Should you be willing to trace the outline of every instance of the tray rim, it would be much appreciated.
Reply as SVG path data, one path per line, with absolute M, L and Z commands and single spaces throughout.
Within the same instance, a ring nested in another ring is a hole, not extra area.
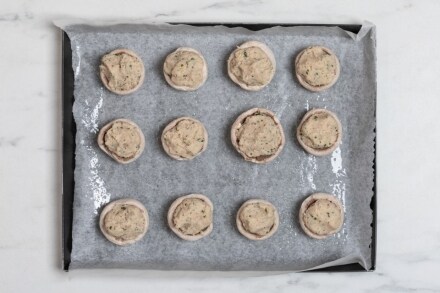
M 62 60 L 61 64 L 62 78 L 62 101 L 61 105 L 62 115 L 62 217 L 62 270 L 68 272 L 70 267 L 72 246 L 72 231 L 74 188 L 75 148 L 76 125 L 73 116 L 72 108 L 74 100 L 73 90 L 74 88 L 74 75 L 72 65 L 72 52 L 70 39 L 65 31 L 61 29 L 62 41 Z M 357 263 L 328 267 L 320 269 L 304 271 L 303 273 L 320 272 L 373 272 L 376 268 L 377 229 L 377 137 L 375 134 L 374 144 L 373 181 L 373 195 L 370 204 L 373 216 L 371 224 L 372 228 L 371 255 L 371 267 L 367 270 Z M 313 26 L 336 27 L 355 33 L 359 32 L 362 26 L 361 24 L 316 24 L 272 23 L 208 22 L 168 22 L 174 25 L 182 24 L 194 26 L 215 26 L 222 25 L 228 27 L 243 27 L 253 31 L 256 31 L 277 26 L 287 27 L 298 26 Z M 374 132 L 377 133 L 376 116 L 377 118 L 377 85 L 375 91 L 375 111 L 374 115 L 375 125 Z

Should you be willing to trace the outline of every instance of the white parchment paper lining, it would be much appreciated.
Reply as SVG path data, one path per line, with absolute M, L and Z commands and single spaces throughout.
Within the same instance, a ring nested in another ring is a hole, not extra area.
M 63 20 L 55 23 L 70 35 L 75 80 L 73 113 L 77 127 L 72 258 L 71 268 L 125 268 L 171 270 L 302 270 L 348 263 L 359 263 L 366 269 L 371 268 L 372 213 L 370 203 L 373 193 L 373 173 L 375 126 L 376 80 L 375 27 L 368 22 L 357 35 L 335 27 L 275 27 L 255 32 L 243 28 L 211 27 L 144 23 L 93 25 Z M 279 157 L 268 165 L 258 165 L 245 162 L 233 148 L 229 139 L 230 128 L 237 115 L 253 107 L 264 107 L 276 113 L 284 128 L 286 145 Z M 236 45 L 249 40 L 263 41 L 273 50 L 277 61 L 277 71 L 270 85 L 260 92 L 247 92 L 232 83 L 226 73 L 226 60 Z M 146 236 L 135 245 L 120 247 L 108 242 L 101 234 L 98 227 L 99 212 L 107 202 L 126 197 L 135 198 L 144 203 L 150 214 L 150 227 Z M 206 194 L 214 203 L 214 229 L 210 236 L 195 242 L 186 242 L 174 235 L 166 224 L 166 211 L 175 198 L 190 193 Z M 329 157 L 314 157 L 304 152 L 294 138 L 297 124 L 306 111 L 318 107 L 326 108 L 336 113 L 344 126 L 342 145 Z M 332 193 L 344 203 L 346 219 L 341 232 L 324 240 L 312 240 L 302 232 L 297 219 L 299 207 L 303 199 L 315 192 Z M 102 55 L 116 48 L 130 48 L 139 54 L 146 67 L 145 83 L 138 91 L 128 96 L 118 96 L 105 89 L 98 76 L 98 67 Z M 337 83 L 328 91 L 313 93 L 302 88 L 294 77 L 293 60 L 297 53 L 309 45 L 325 45 L 338 55 L 341 65 L 341 74 Z M 167 123 L 180 116 L 192 116 L 203 122 L 209 133 L 209 145 L 205 153 L 190 162 L 181 162 L 171 159 L 163 151 L 158 138 Z M 146 138 L 146 150 L 136 162 L 120 166 L 97 147 L 96 138 L 99 128 L 115 118 L 130 118 L 140 126 Z M 165 56 L 180 46 L 192 47 L 202 52 L 208 64 L 209 77 L 205 85 L 196 92 L 180 92 L 169 87 L 163 78 L 162 67 Z M 280 215 L 280 228 L 274 236 L 264 241 L 250 241 L 240 235 L 235 226 L 235 214 L 242 202 L 251 198 L 267 199 L 276 206 Z

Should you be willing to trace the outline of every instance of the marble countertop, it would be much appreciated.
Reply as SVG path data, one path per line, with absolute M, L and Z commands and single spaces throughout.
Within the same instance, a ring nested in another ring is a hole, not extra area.
M 249 0 L 229 1 L 203 0 L 173 1 L 132 1 L 129 6 L 126 1 L 109 0 L 104 2 L 78 1 L 18 1 L 2 1 L 0 8 L 0 27 L 1 35 L 0 56 L 4 57 L 0 67 L 0 125 L 0 232 L 0 292 L 101 292 L 139 291 L 198 292 L 319 292 L 440 292 L 440 226 L 439 215 L 440 199 L 436 185 L 440 177 L 440 152 L 435 151 L 440 145 L 440 120 L 436 119 L 440 101 L 440 59 L 435 55 L 440 43 L 440 26 L 436 24 L 440 13 L 440 1 L 413 1 L 409 0 L 337 1 L 284 0 L 278 1 Z M 51 21 L 63 17 L 72 17 L 88 19 L 149 19 L 157 21 L 194 22 L 319 23 L 360 23 L 367 19 L 377 25 L 378 87 L 377 122 L 378 225 L 377 270 L 371 273 L 258 273 L 251 275 L 240 272 L 173 272 L 114 270 L 80 270 L 67 273 L 60 270 L 61 238 L 61 34 Z

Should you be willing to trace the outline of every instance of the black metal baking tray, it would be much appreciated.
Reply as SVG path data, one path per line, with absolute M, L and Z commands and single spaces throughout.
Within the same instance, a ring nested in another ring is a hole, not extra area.
M 62 123 L 63 129 L 62 134 L 63 138 L 62 153 L 62 227 L 62 267 L 64 271 L 68 271 L 71 262 L 72 240 L 72 230 L 73 208 L 74 192 L 75 146 L 76 126 L 73 115 L 72 108 L 74 100 L 74 75 L 72 65 L 72 56 L 71 43 L 67 34 L 63 30 L 62 35 Z M 229 23 L 184 23 L 188 25 L 199 26 L 207 26 L 222 25 L 228 27 L 243 27 L 251 30 L 256 31 L 276 26 L 282 26 L 286 27 L 295 26 L 337 26 L 347 31 L 358 33 L 362 25 L 350 25 L 302 24 L 251 24 Z M 372 231 L 371 254 L 372 266 L 367 271 L 374 271 L 376 267 L 377 225 L 377 197 L 376 178 L 377 174 L 376 147 L 375 148 L 374 175 L 374 185 L 373 189 L 374 195 L 371 200 L 370 206 L 373 212 Z M 335 266 L 306 272 L 368 272 L 359 264 L 348 264 L 346 265 Z M 377 146 L 377 140 L 375 140 L 375 146 Z

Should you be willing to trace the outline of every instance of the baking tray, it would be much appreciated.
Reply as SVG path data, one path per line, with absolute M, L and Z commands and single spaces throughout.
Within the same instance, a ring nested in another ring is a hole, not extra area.
M 62 149 L 63 153 L 62 202 L 62 225 L 63 229 L 62 234 L 62 269 L 68 272 L 71 260 L 72 242 L 72 227 L 73 211 L 74 189 L 75 150 L 76 125 L 73 117 L 72 108 L 74 100 L 73 89 L 74 91 L 74 75 L 72 67 L 72 53 L 70 39 L 66 33 L 62 31 L 62 94 L 62 103 L 63 145 Z M 257 31 L 275 26 L 281 26 L 286 27 L 307 25 L 308 26 L 337 26 L 345 30 L 357 34 L 361 28 L 361 25 L 346 25 L 304 24 L 251 24 L 229 23 L 183 23 L 194 26 L 209 26 L 222 25 L 228 27 L 243 27 L 253 31 Z M 376 224 L 377 212 L 376 165 L 376 150 L 374 155 L 374 180 L 373 195 L 370 205 L 373 215 L 371 224 L 372 228 L 371 256 L 372 264 L 368 271 L 374 271 L 376 266 L 376 247 L 377 241 L 376 234 L 377 226 Z M 310 272 L 332 272 L 367 271 L 359 264 L 348 264 L 307 271 Z M 375 138 L 375 145 L 378 143 Z

